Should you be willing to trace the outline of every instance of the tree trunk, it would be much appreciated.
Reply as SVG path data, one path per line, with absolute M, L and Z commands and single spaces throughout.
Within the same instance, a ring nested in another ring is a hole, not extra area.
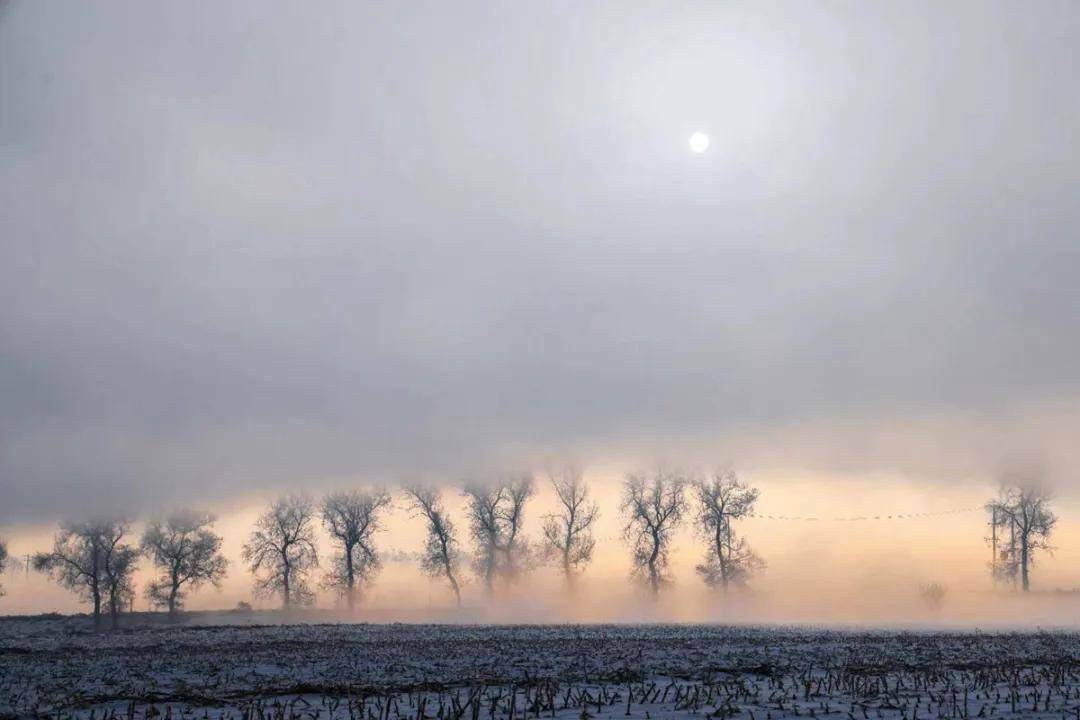
M 102 602 L 101 595 L 99 588 L 95 585 L 92 590 L 93 602 L 93 608 L 94 626 L 95 630 L 100 630 L 101 626 L 101 606 Z
M 1029 539 L 1026 533 L 1021 533 L 1021 563 L 1022 589 L 1025 593 L 1029 591 Z
M 355 581 L 353 559 L 353 548 L 347 547 L 345 553 L 347 590 L 346 588 L 348 610 L 352 613 L 355 609 Z
M 660 540 L 656 532 L 652 532 L 652 538 L 653 544 L 651 553 L 648 562 L 649 575 L 651 591 L 654 598 L 658 597 L 659 593 L 659 576 L 656 564 L 659 555 L 660 547 Z
M 101 613 L 101 605 L 102 601 L 100 583 L 99 551 L 96 542 L 95 542 L 91 549 L 92 553 L 92 570 L 93 576 L 91 586 L 91 590 L 93 601 L 93 605 L 94 627 L 96 631 L 100 631 L 102 622 Z
M 484 579 L 486 592 L 489 596 L 493 593 L 495 568 L 496 564 L 496 549 L 493 543 L 492 546 L 488 551 L 489 555 L 485 561 L 485 575 Z
M 452 573 L 448 571 L 447 576 L 450 583 L 453 591 L 455 595 L 457 607 L 460 608 L 462 606 L 460 589 L 458 583 Z
M 726 590 L 727 580 L 727 573 L 726 560 L 724 554 L 724 547 L 722 526 L 718 523 L 716 529 L 714 542 L 717 555 L 721 579 L 721 584 Z
M 291 608 L 291 589 L 290 585 L 291 579 L 291 568 L 288 559 L 287 553 L 282 553 L 283 559 L 282 575 L 283 585 L 283 604 L 285 609 Z
M 118 629 L 119 599 L 116 591 L 110 588 L 110 615 L 111 629 L 114 630 Z
M 576 521 L 576 505 L 570 508 L 569 517 L 567 521 L 562 552 L 562 562 L 565 582 L 568 587 L 572 587 L 574 583 L 570 559 L 571 549 L 574 538 L 573 528 Z
M 180 576 L 181 571 L 179 557 L 172 562 L 170 577 L 170 594 L 168 600 L 168 616 L 171 621 L 175 621 L 177 616 L 177 609 L 179 592 L 181 583 Z

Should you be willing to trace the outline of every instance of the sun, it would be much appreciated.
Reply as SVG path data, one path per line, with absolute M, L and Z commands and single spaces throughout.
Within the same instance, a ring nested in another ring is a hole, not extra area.
M 702 132 L 694 132 L 690 137 L 688 142 L 690 150 L 695 153 L 704 153 L 708 148 L 710 144 L 710 139 L 708 135 Z

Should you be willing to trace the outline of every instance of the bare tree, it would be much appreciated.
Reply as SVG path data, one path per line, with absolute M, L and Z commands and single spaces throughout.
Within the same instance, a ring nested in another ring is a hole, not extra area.
M 325 581 L 326 586 L 336 589 L 345 596 L 350 611 L 355 608 L 358 582 L 368 583 L 382 566 L 372 538 L 380 528 L 380 515 L 391 503 L 390 494 L 383 489 L 375 489 L 370 492 L 351 491 L 329 494 L 324 498 L 321 513 L 323 525 L 336 545 L 339 552 Z
M 999 561 L 1004 563 L 1006 575 L 1011 564 L 1014 568 L 1012 574 L 1019 574 L 1022 590 L 1027 593 L 1030 589 L 1030 567 L 1034 564 L 1036 554 L 1041 551 L 1051 552 L 1054 548 L 1050 545 L 1049 540 L 1058 518 L 1048 507 L 1053 495 L 1040 483 L 1027 479 L 1004 481 L 997 499 L 987 505 L 993 516 L 992 522 L 998 523 L 1010 536 L 1010 548 L 1003 553 Z M 998 528 L 994 528 L 995 536 Z
M 315 599 L 307 581 L 308 573 L 318 566 L 313 520 L 315 512 L 311 498 L 301 494 L 289 494 L 276 499 L 264 514 L 259 517 L 247 543 L 243 547 L 242 556 L 255 576 L 255 593 L 267 596 L 281 593 L 283 605 L 286 609 L 298 604 L 309 604 Z
M 412 509 L 424 518 L 427 524 L 427 532 L 421 565 L 425 573 L 432 577 L 445 577 L 451 586 L 458 606 L 461 607 L 461 596 L 459 584 L 456 576 L 458 569 L 458 543 L 454 525 L 443 508 L 440 493 L 434 488 L 419 485 L 407 486 L 405 491 L 411 502 Z
M 54 540 L 53 550 L 48 553 L 35 553 L 33 564 L 36 570 L 50 575 L 56 582 L 79 595 L 81 599 L 91 604 L 95 629 L 99 629 L 101 625 L 101 610 L 103 602 L 103 567 L 100 529 L 91 523 L 82 524 L 68 523 L 62 525 Z
M 685 491 L 687 480 L 680 474 L 659 469 L 650 475 L 645 473 L 629 473 L 624 480 L 621 509 L 625 519 L 624 536 L 633 546 L 633 574 L 646 579 L 654 597 L 658 595 L 661 586 L 667 582 L 666 570 L 669 563 L 669 552 L 672 535 L 686 510 Z
M 7 546 L 1 538 L 0 541 L 0 576 L 2 576 L 6 568 L 8 553 Z M 4 592 L 2 584 L 0 584 L 0 597 L 4 596 Z
M 946 587 L 935 581 L 927 583 L 920 586 L 920 596 L 929 611 L 936 614 L 943 607 L 947 592 Z
M 470 532 L 474 547 L 473 563 L 475 572 L 483 581 L 487 591 L 491 593 L 498 568 L 498 558 L 501 530 L 500 509 L 503 504 L 506 492 L 501 484 L 470 483 L 464 487 L 463 492 L 466 497 Z
M 503 528 L 504 541 L 501 547 L 503 562 L 501 573 L 504 578 L 512 580 L 519 576 L 528 566 L 531 561 L 532 553 L 530 546 L 521 533 L 523 525 L 525 504 L 535 494 L 535 483 L 531 474 L 522 474 L 505 481 L 506 500 L 501 517 Z
M 137 551 L 122 541 L 128 529 L 127 523 L 120 519 L 108 519 L 82 523 L 64 523 L 55 538 L 53 550 L 48 553 L 37 553 L 33 559 L 34 569 L 48 574 L 61 585 L 78 594 L 83 600 L 92 604 L 95 628 L 100 628 L 103 607 L 108 608 L 114 628 L 118 622 L 118 615 L 133 593 L 132 576 L 137 558 Z
M 167 608 L 170 618 L 175 618 L 189 593 L 208 583 L 219 587 L 227 571 L 228 562 L 221 553 L 222 538 L 211 529 L 216 517 L 211 513 L 181 508 L 164 518 L 154 518 L 146 527 L 141 540 L 142 553 L 151 560 L 159 574 L 146 588 L 146 596 L 154 606 Z
M 726 591 L 732 585 L 740 585 L 766 566 L 764 562 L 733 529 L 732 522 L 744 517 L 751 512 L 759 496 L 759 491 L 741 482 L 734 470 L 724 469 L 713 473 L 710 477 L 698 479 L 693 485 L 697 503 L 696 527 L 700 535 L 708 544 L 708 550 L 703 563 L 697 565 L 696 570 L 708 586 L 721 588 Z
M 599 515 L 599 507 L 595 501 L 590 501 L 588 488 L 579 469 L 568 466 L 556 474 L 550 474 L 549 478 L 560 506 L 558 512 L 546 516 L 543 528 L 546 554 L 556 559 L 567 584 L 572 585 L 579 574 L 591 560 L 595 542 L 591 527 Z
M 130 528 L 126 522 L 116 524 L 116 532 L 106 538 L 104 561 L 104 577 L 107 594 L 107 606 L 112 628 L 116 629 L 119 624 L 119 615 L 132 604 L 135 594 L 133 575 L 137 565 L 140 553 L 136 547 L 121 542 Z
M 479 483 L 466 484 L 463 491 L 467 501 L 470 524 L 470 532 L 474 545 L 474 569 L 483 580 L 487 591 L 492 592 L 496 576 L 511 580 L 518 576 L 528 564 L 530 553 L 529 545 L 521 535 L 525 503 L 534 495 L 535 488 L 532 475 L 524 474 L 491 484 Z

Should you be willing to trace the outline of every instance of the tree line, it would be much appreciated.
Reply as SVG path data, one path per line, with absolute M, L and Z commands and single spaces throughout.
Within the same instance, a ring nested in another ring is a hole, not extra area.
M 468 481 L 461 484 L 465 521 L 460 529 L 444 506 L 444 490 L 433 485 L 411 484 L 399 488 L 404 506 L 425 531 L 419 566 L 427 576 L 444 581 L 459 607 L 464 575 L 469 572 L 490 596 L 500 586 L 510 586 L 541 563 L 555 566 L 571 589 L 591 562 L 596 542 L 593 531 L 601 511 L 579 469 L 569 468 L 547 475 L 557 508 L 543 517 L 539 538 L 531 539 L 523 531 L 526 511 L 537 490 L 537 479 L 529 472 L 485 482 Z M 149 561 L 155 573 L 142 592 L 150 604 L 176 618 L 190 595 L 206 585 L 220 586 L 229 568 L 213 513 L 183 508 L 148 520 L 141 536 L 133 536 L 131 519 L 118 517 L 61 523 L 50 551 L 34 553 L 31 565 L 90 605 L 96 628 L 108 618 L 114 628 L 136 597 L 134 574 L 141 557 Z M 390 491 L 383 487 L 328 493 L 318 501 L 303 493 L 287 493 L 273 500 L 257 519 L 241 551 L 242 562 L 253 577 L 253 591 L 258 596 L 279 598 L 284 609 L 313 603 L 316 584 L 339 595 L 352 610 L 383 565 L 374 540 L 394 502 Z M 655 596 L 669 581 L 669 556 L 673 532 L 687 519 L 691 521 L 708 548 L 696 571 L 708 586 L 723 588 L 744 583 L 765 564 L 736 532 L 732 522 L 750 513 L 760 493 L 729 470 L 702 475 L 661 469 L 625 475 L 619 509 L 634 571 Z M 320 524 L 334 550 L 328 561 L 320 556 L 317 533 Z M 0 570 L 8 553 L 0 541 Z
M 601 511 L 579 469 L 569 468 L 546 476 L 556 500 L 556 510 L 544 516 L 539 539 L 531 540 L 523 533 L 524 517 L 538 485 L 533 474 L 523 473 L 488 482 L 468 481 L 459 487 L 466 506 L 463 532 L 444 507 L 444 490 L 431 485 L 413 484 L 399 488 L 405 507 L 425 530 L 419 566 L 426 575 L 444 582 L 460 607 L 464 564 L 489 595 L 500 585 L 510 585 L 539 564 L 555 565 L 570 589 L 592 561 L 596 540 L 592 531 Z M 229 569 L 212 513 L 183 509 L 150 519 L 136 544 L 130 519 L 121 517 L 61 523 L 50 551 L 34 553 L 31 564 L 91 606 L 96 628 L 107 615 L 113 626 L 135 598 L 134 572 L 141 557 L 150 561 L 155 573 L 142 592 L 151 605 L 176 618 L 190 595 L 206 585 L 220 586 Z M 240 553 L 258 596 L 279 597 L 284 608 L 310 604 L 315 599 L 315 571 L 321 568 L 316 529 L 321 525 L 334 551 L 318 584 L 342 597 L 351 611 L 383 565 L 374 540 L 393 504 L 390 490 L 380 487 L 329 493 L 318 502 L 304 493 L 289 493 L 276 498 L 257 519 Z M 685 522 L 691 522 L 706 549 L 695 573 L 711 588 L 742 586 L 766 565 L 734 527 L 734 521 L 751 514 L 761 493 L 728 469 L 702 475 L 659 468 L 649 472 L 629 472 L 623 479 L 619 509 L 623 536 L 630 550 L 631 572 L 656 597 L 670 581 L 670 553 L 674 532 Z M 1044 487 L 1031 482 L 1007 481 L 986 507 L 990 517 L 991 573 L 994 583 L 1030 591 L 1030 572 L 1039 554 L 1054 550 L 1049 541 L 1058 519 L 1049 506 L 1052 497 Z M 7 560 L 7 547 L 0 539 L 0 573 Z M 472 553 L 465 555 L 466 537 Z

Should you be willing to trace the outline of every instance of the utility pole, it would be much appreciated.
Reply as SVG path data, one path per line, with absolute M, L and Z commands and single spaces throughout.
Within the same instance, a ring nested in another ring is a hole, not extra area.
M 1015 521 L 1010 517 L 1009 529 L 1010 529 L 1009 551 L 1010 573 L 1012 588 L 1015 592 L 1017 581 L 1017 573 L 1015 569 L 1016 559 Z
M 992 561 L 991 565 L 993 586 L 994 590 L 998 589 L 1000 570 L 999 563 L 997 530 L 999 521 L 997 505 L 992 505 L 991 508 L 992 517 L 991 522 L 991 531 Z

